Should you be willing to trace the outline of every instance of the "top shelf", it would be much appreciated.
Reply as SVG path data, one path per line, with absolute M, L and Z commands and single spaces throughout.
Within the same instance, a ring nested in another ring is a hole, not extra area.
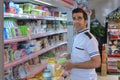
M 4 18 L 8 18 L 8 17 L 12 18 L 23 19 L 39 19 L 52 20 L 58 20 L 67 21 L 67 19 L 59 17 L 49 16 L 41 16 L 37 15 L 23 14 L 18 14 L 8 13 L 4 13 Z
M 71 0 L 11 0 L 14 1 L 16 3 L 32 3 L 38 5 L 44 5 L 50 7 L 61 8 L 59 7 L 71 8 L 71 10 L 74 6 L 74 2 Z

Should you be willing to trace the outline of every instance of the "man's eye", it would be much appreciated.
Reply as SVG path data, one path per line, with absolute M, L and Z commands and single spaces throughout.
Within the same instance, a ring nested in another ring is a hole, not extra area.
M 78 17 L 78 19 L 82 19 L 82 17 Z
M 75 20 L 75 17 L 73 17 L 73 20 Z
M 81 17 L 73 17 L 73 20 L 77 20 L 75 19 L 80 20 L 83 18 Z

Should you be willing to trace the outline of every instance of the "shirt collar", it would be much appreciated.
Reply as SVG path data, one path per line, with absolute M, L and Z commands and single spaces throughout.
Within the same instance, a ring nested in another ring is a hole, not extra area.
M 81 33 L 87 31 L 89 29 L 86 28 L 86 29 L 81 30 L 77 33 Z

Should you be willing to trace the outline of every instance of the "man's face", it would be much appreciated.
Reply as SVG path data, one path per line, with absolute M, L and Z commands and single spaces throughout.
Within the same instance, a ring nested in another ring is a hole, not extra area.
M 73 16 L 73 23 L 76 31 L 79 31 L 86 28 L 87 22 L 88 21 L 84 19 L 83 14 L 84 13 L 74 13 Z

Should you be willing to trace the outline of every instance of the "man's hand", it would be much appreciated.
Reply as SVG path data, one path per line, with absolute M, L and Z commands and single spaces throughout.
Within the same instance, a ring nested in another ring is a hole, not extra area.
M 74 63 L 70 62 L 65 62 L 67 63 L 63 63 L 62 66 L 66 71 L 67 69 L 67 71 L 72 69 L 74 67 Z
M 69 55 L 68 53 L 66 56 L 66 60 L 67 58 L 69 60 L 71 57 L 70 53 Z

